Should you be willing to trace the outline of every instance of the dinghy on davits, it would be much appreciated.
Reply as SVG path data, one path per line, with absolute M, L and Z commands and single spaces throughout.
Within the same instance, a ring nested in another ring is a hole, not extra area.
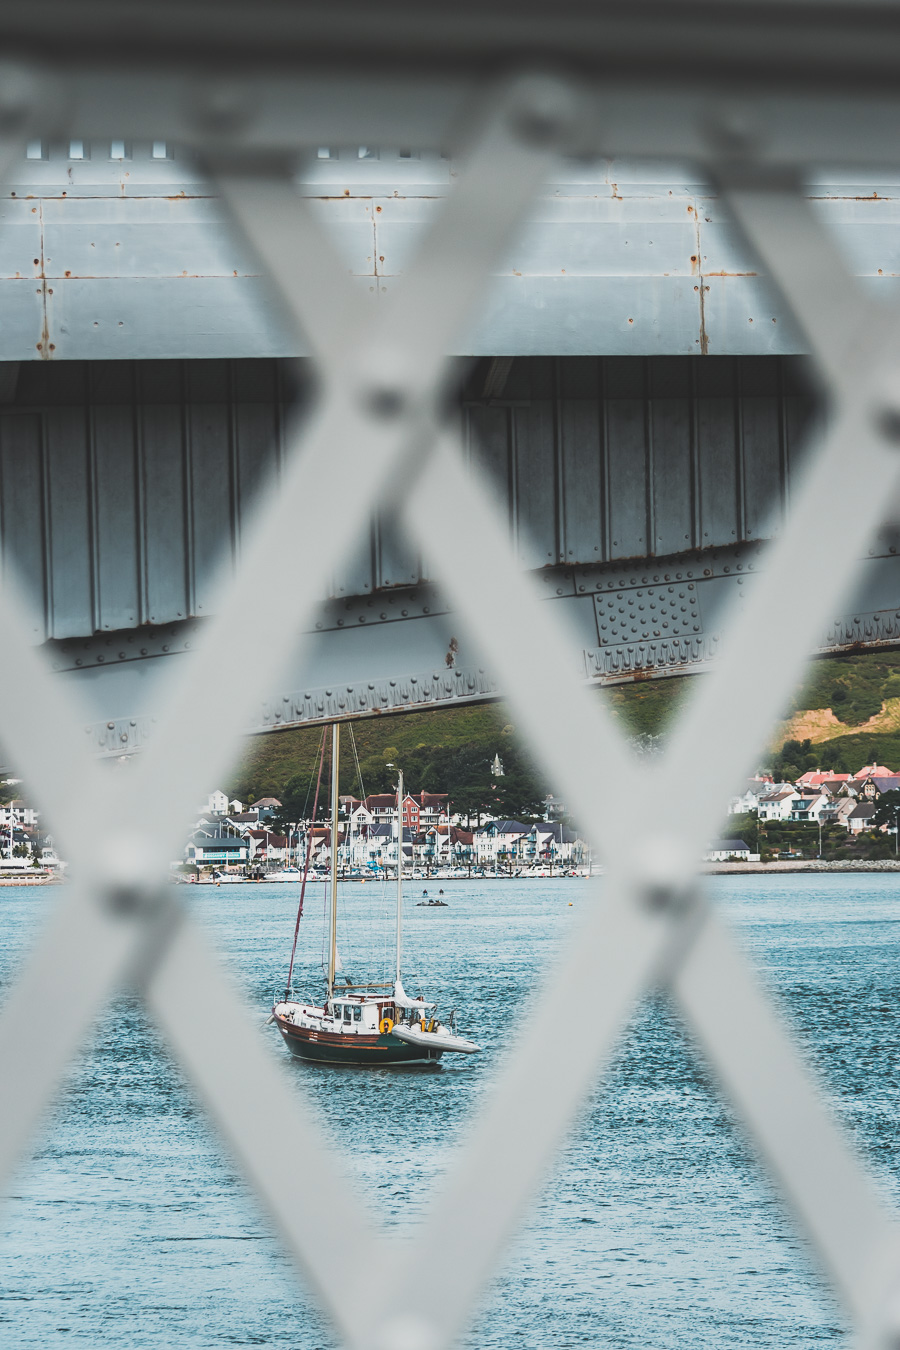
M 422 1030 L 422 1024 L 413 1024 L 409 1026 L 395 1025 L 392 1034 L 407 1044 L 426 1050 L 433 1049 L 441 1053 L 451 1051 L 466 1054 L 476 1053 L 482 1048 L 466 1038 L 454 1035 L 444 1026 L 435 1031 Z

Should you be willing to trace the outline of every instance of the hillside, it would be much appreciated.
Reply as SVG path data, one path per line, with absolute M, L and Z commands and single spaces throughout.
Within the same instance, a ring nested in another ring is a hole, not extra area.
M 402 714 L 359 721 L 344 739 L 341 792 L 385 791 L 396 778 L 388 763 L 402 767 L 411 790 L 450 791 L 456 802 L 468 801 L 475 810 L 479 798 L 489 796 L 493 805 L 522 815 L 545 794 L 546 786 L 534 771 L 507 706 L 501 703 Z M 809 767 L 828 767 L 849 772 L 875 760 L 900 769 L 900 653 L 879 652 L 815 661 L 805 686 L 793 698 L 788 716 L 778 729 L 764 767 L 791 779 Z M 311 784 L 322 730 L 312 726 L 248 738 L 244 754 L 226 789 L 244 801 L 271 795 L 302 805 Z M 700 677 L 640 682 L 603 691 L 626 732 L 642 737 L 660 735 L 687 688 Z M 497 780 L 490 780 L 489 764 L 498 753 L 506 770 L 503 797 L 496 797 Z
M 900 769 L 900 652 L 874 652 L 838 658 L 828 658 L 813 662 L 806 685 L 794 696 L 790 713 L 773 740 L 773 772 L 790 779 L 809 767 L 827 767 L 839 772 L 855 771 L 866 763 L 877 762 Z
M 499 753 L 504 768 L 512 798 L 542 797 L 547 789 L 533 769 L 505 704 L 497 703 L 401 714 L 362 720 L 353 724 L 353 737 L 343 736 L 341 792 L 383 792 L 396 780 L 388 762 L 403 768 L 410 790 L 450 791 L 459 803 L 461 788 L 487 786 L 490 762 Z M 322 732 L 320 726 L 282 731 L 247 739 L 245 752 L 225 789 L 245 802 L 271 794 L 284 801 L 289 786 L 304 799 L 313 776 Z M 629 732 L 641 735 L 658 735 L 682 691 L 683 679 L 641 683 L 606 691 L 615 712 Z M 362 781 L 355 764 L 358 757 Z

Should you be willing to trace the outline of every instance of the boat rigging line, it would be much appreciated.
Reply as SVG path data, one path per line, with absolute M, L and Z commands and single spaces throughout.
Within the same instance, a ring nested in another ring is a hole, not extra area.
M 312 817 L 312 822 L 308 831 L 306 855 L 297 914 L 294 931 L 285 998 L 289 997 L 300 922 L 303 912 L 305 893 L 313 843 L 314 827 L 318 803 L 324 759 L 327 728 L 323 728 L 322 737 L 320 746 L 318 768 Z

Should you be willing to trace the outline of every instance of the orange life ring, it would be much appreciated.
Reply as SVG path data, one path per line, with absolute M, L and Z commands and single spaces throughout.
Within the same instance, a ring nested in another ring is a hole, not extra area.
M 394 1022 L 388 1017 L 384 1017 L 379 1024 L 379 1032 L 382 1034 L 388 1034 L 393 1030 Z

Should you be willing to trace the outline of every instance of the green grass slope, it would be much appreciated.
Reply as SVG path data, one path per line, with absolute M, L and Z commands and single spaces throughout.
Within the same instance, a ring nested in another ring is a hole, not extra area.
M 366 792 L 386 791 L 396 777 L 386 766 L 390 761 L 404 770 L 410 790 L 444 791 L 480 776 L 486 763 L 499 753 L 507 772 L 530 772 L 527 749 L 503 703 L 414 712 L 367 719 L 352 723 L 352 737 L 345 733 L 342 742 L 341 792 L 360 792 L 357 760 Z M 289 783 L 313 779 L 322 732 L 319 726 L 286 730 L 248 738 L 243 755 L 225 788 L 244 802 L 272 794 L 283 801 Z M 627 732 L 643 736 L 660 734 L 677 704 L 686 680 L 678 679 L 641 682 L 604 691 Z M 537 775 L 531 787 L 542 794 L 547 790 Z
M 356 749 L 355 756 L 350 735 L 345 731 L 342 742 L 341 791 L 357 790 L 355 760 L 371 768 L 371 777 L 363 771 L 366 790 L 374 793 L 387 787 L 388 773 L 381 770 L 389 760 L 403 768 L 417 750 L 439 747 L 461 750 L 476 745 L 492 755 L 500 750 L 509 718 L 501 705 L 477 705 L 362 719 L 352 724 L 352 736 Z M 245 801 L 267 795 L 281 797 L 286 784 L 297 775 L 312 775 L 315 767 L 322 735 L 321 726 L 286 730 L 249 738 L 244 754 L 227 790 Z M 412 790 L 419 790 L 417 783 L 411 783 Z
M 776 776 L 793 779 L 810 767 L 832 768 L 837 772 L 854 772 L 867 763 L 877 762 L 900 771 L 900 652 L 874 652 L 818 660 L 811 665 L 806 682 L 793 699 L 789 717 L 771 757 L 771 767 Z
M 410 790 L 451 790 L 458 799 L 459 789 L 483 779 L 486 765 L 498 752 L 509 775 L 522 774 L 523 801 L 547 790 L 528 762 L 527 745 L 519 735 L 510 710 L 501 703 L 407 713 L 359 720 L 343 741 L 341 792 L 384 791 L 396 778 L 388 763 L 404 768 Z M 856 771 L 863 763 L 877 761 L 900 771 L 900 652 L 876 652 L 818 660 L 811 665 L 806 682 L 793 698 L 780 736 L 759 767 L 792 779 L 810 767 L 829 767 L 839 772 Z M 290 783 L 295 796 L 299 785 L 313 778 L 322 729 L 310 726 L 249 738 L 226 789 L 246 802 L 269 794 L 283 799 Z M 696 677 L 643 681 L 600 691 L 627 734 L 643 737 L 661 735 Z

